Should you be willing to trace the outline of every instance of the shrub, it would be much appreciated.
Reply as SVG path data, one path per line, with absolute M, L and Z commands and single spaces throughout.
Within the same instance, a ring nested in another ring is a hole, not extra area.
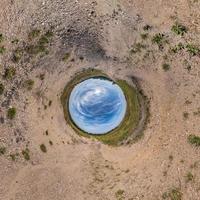
M 25 160 L 28 160 L 26 161 L 30 160 L 30 157 L 29 152 L 30 152 L 28 148 L 26 148 L 26 149 L 22 151 L 22 154 Z
M 28 39 L 33 39 L 38 37 L 39 36 L 41 31 L 37 29 L 35 29 L 31 31 L 28 36 L 30 38 Z
M 4 46 L 0 46 L 0 54 L 3 54 L 6 50 L 6 49 Z
M 170 65 L 166 63 L 165 62 L 162 66 L 162 67 L 164 71 L 168 71 L 170 69 Z
M 45 145 L 43 143 L 42 145 L 41 143 L 40 148 L 43 153 L 46 153 L 47 151 L 47 149 Z
M 0 147 L 0 156 L 5 154 L 6 150 L 6 148 L 4 147 Z
M 25 88 L 28 90 L 32 90 L 34 85 L 34 81 L 30 79 L 28 81 L 27 79 L 24 83 Z
M 4 91 L 4 89 L 5 89 L 3 84 L 1 82 L 0 84 L 0 95 L 2 95 Z
M 125 192 L 124 191 L 124 190 L 119 189 L 115 194 L 116 198 L 118 199 L 122 199 Z
M 12 120 L 13 119 L 15 118 L 16 114 L 16 108 L 12 107 L 14 108 L 9 108 L 7 112 L 7 117 Z
M 178 23 L 174 24 L 176 25 L 173 25 L 171 29 L 175 34 L 183 36 L 186 32 L 187 34 L 187 30 L 186 26 L 182 25 Z
M 148 33 L 142 33 L 141 36 L 141 38 L 145 40 L 146 39 L 148 38 Z
M 159 46 L 161 46 L 165 40 L 165 35 L 160 33 L 159 33 L 155 35 L 154 35 L 152 39 L 152 43 L 154 43 L 158 45 Z
M 5 69 L 4 78 L 8 79 L 12 79 L 14 77 L 16 73 L 16 71 L 14 67 L 9 67 L 11 68 L 7 68 Z
M 162 196 L 163 199 L 178 200 L 182 200 L 182 194 L 180 190 L 181 189 L 175 188 L 174 188 L 170 190 L 169 191 L 164 193 Z
M 189 135 L 188 138 L 189 143 L 198 147 L 200 146 L 200 137 L 195 135 Z
M 186 182 L 189 182 L 194 180 L 194 175 L 190 172 L 189 171 L 186 175 Z
M 65 53 L 65 54 L 62 59 L 63 61 L 67 61 L 69 59 L 70 55 L 70 53 Z
M 200 50 L 198 46 L 191 44 L 187 44 L 186 46 L 187 52 L 188 52 L 193 56 L 199 55 L 200 54 Z

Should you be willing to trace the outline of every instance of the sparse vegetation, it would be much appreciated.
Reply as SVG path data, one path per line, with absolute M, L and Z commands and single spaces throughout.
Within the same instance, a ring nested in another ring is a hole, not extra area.
M 2 95 L 4 91 L 4 89 L 5 89 L 3 84 L 1 82 L 0 84 L 0 95 Z
M 22 151 L 22 154 L 25 160 L 28 160 L 26 161 L 30 160 L 30 155 L 29 154 L 30 152 L 28 148 L 26 148 L 26 149 Z
M 185 179 L 186 177 L 186 181 L 187 183 L 194 180 L 194 175 L 190 172 L 187 173 Z
M 0 147 L 0 156 L 5 154 L 6 150 L 6 148 L 4 147 Z
M 70 57 L 70 53 L 65 53 L 65 54 L 62 59 L 63 61 L 67 61 Z
M 162 67 L 164 71 L 168 71 L 170 69 L 170 65 L 166 63 L 165 62 L 162 66 Z
M 174 189 L 170 189 L 167 193 L 166 191 L 162 196 L 163 199 L 178 200 L 182 200 L 182 191 L 181 193 L 180 189 L 176 188 L 172 188 Z
M 152 43 L 155 44 L 157 44 L 159 48 L 162 48 L 165 43 L 167 43 L 167 41 L 164 34 L 158 33 L 159 34 L 155 34 L 152 39 Z
M 183 117 L 185 120 L 189 118 L 189 113 L 188 112 L 184 112 L 183 115 Z
M 124 195 L 125 191 L 121 189 L 119 189 L 115 194 L 115 196 L 117 200 L 120 200 L 124 199 Z
M 31 79 L 27 80 L 24 82 L 25 89 L 26 88 L 28 90 L 32 90 L 34 85 L 34 81 Z
M 16 72 L 15 68 L 14 67 L 10 67 L 5 69 L 4 78 L 9 80 L 13 78 L 15 76 Z
M 189 51 L 190 55 L 195 56 L 200 54 L 200 48 L 196 45 L 191 44 L 187 44 L 186 47 L 188 53 Z
M 148 33 L 142 33 L 141 36 L 142 39 L 144 40 L 148 38 Z
M 200 137 L 195 135 L 189 135 L 188 138 L 189 143 L 197 147 L 199 147 L 200 145 Z
M 0 54 L 3 54 L 6 50 L 6 49 L 4 46 L 0 46 Z
M 52 147 L 53 143 L 51 140 L 50 141 L 49 139 L 49 143 Z
M 43 153 L 46 153 L 47 151 L 47 149 L 45 145 L 43 143 L 42 145 L 41 143 L 40 148 Z
M 187 34 L 187 30 L 186 26 L 185 26 L 181 24 L 176 22 L 175 25 L 173 25 L 171 29 L 175 34 L 183 36 L 186 32 Z
M 135 43 L 132 47 L 130 51 L 133 55 L 134 54 L 140 52 L 141 52 L 141 50 L 146 48 L 146 45 L 144 45 L 140 43 Z
M 9 108 L 7 112 L 7 115 L 8 119 L 12 120 L 13 119 L 15 118 L 16 114 L 16 108 L 12 107 L 13 108 Z
M 22 57 L 23 54 L 23 50 L 18 48 L 19 49 L 16 49 L 13 53 L 13 59 L 12 57 L 13 61 L 13 62 L 18 63 Z
M 32 40 L 33 39 L 39 37 L 41 32 L 39 29 L 35 29 L 33 30 L 28 34 L 28 38 Z
M 170 48 L 170 51 L 174 53 L 178 53 L 179 51 L 184 49 L 186 47 L 181 43 L 181 42 L 177 44 L 179 45 L 175 45 L 175 46 Z

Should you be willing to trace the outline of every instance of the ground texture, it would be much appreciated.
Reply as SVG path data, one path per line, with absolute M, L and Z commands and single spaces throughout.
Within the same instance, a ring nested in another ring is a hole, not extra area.
M 95 1 L 83 0 L 1 0 L 0 11 L 0 54 L 0 182 L 0 200 L 7 200 L 142 200 L 200 200 L 200 152 L 198 138 L 195 143 L 188 140 L 188 136 L 192 134 L 200 137 L 200 66 L 200 39 L 200 0 L 126 0 L 99 0 Z M 131 77 L 135 77 L 150 102 L 150 117 L 142 138 L 135 143 L 118 147 L 110 147 L 99 142 L 78 136 L 66 123 L 60 98 L 65 86 L 78 71 L 89 68 L 99 69 L 116 79 L 124 79 L 128 81 Z

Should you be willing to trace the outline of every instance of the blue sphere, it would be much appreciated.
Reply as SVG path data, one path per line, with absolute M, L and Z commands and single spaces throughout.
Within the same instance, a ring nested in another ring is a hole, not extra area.
M 69 112 L 71 117 L 73 121 L 79 128 L 88 133 L 98 135 L 107 133 L 112 130 L 116 128 L 122 121 L 126 113 L 126 109 L 127 105 L 125 97 L 121 88 L 111 80 L 100 77 L 96 77 L 94 78 L 90 78 L 76 85 L 73 89 L 70 95 L 69 102 Z

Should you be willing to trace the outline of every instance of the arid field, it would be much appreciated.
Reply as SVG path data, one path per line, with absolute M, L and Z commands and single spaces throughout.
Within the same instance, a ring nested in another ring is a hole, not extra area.
M 200 0 L 60 0 L 0 0 L 0 200 L 200 200 L 200 11 Z M 76 133 L 75 129 L 67 121 L 63 110 L 62 99 L 63 92 L 67 84 L 82 71 L 91 69 L 100 71 L 115 80 L 124 80 L 130 84 L 136 81 L 140 92 L 145 100 L 146 112 L 143 120 L 136 130 L 140 137 L 134 137 L 129 131 L 128 138 L 116 145 L 107 144 L 93 137 L 89 138 Z

